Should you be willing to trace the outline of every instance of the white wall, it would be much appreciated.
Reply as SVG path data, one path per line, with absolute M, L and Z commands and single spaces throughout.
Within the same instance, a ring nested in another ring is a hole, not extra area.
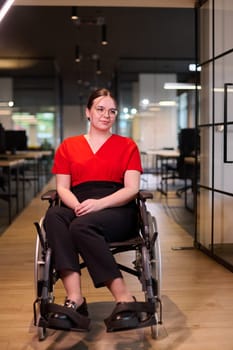
M 177 107 L 159 107 L 157 106 L 160 101 L 176 101 L 176 92 L 173 90 L 164 90 L 164 82 L 176 82 L 176 74 L 140 74 L 139 78 L 138 95 L 138 105 L 144 99 L 148 99 L 155 108 L 154 111 L 145 110 L 141 109 L 134 121 L 137 125 L 135 138 L 141 150 L 145 151 L 149 149 L 160 149 L 166 147 L 170 147 L 177 148 Z
M 65 105 L 63 111 L 63 132 L 64 138 L 66 138 L 70 136 L 74 136 L 80 134 L 86 133 L 87 127 L 87 120 L 85 116 L 85 109 L 84 112 L 80 106 L 69 106 Z

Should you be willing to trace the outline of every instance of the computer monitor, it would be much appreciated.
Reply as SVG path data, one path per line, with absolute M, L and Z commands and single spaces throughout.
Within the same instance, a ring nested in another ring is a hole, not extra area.
M 17 151 L 26 150 L 27 148 L 27 138 L 26 131 L 24 130 L 5 130 L 5 146 L 6 150 L 11 152 L 13 153 Z

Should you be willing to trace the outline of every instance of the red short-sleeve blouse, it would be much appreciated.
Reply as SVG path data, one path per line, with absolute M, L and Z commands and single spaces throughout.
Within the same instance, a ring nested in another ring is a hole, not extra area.
M 125 137 L 118 135 L 112 134 L 95 154 L 93 152 L 83 134 L 65 139 L 58 148 L 55 154 L 54 163 L 52 170 L 53 174 L 67 174 L 71 175 L 71 186 L 75 186 L 81 183 L 89 181 L 111 181 L 121 183 L 123 183 L 125 171 L 128 170 L 137 170 L 142 173 L 142 169 L 139 151 L 137 145 L 131 138 Z

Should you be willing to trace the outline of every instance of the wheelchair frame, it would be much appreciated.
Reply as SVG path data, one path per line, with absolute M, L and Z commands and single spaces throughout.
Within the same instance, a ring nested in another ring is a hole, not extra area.
M 133 268 L 121 264 L 117 262 L 119 269 L 137 277 L 141 284 L 142 290 L 145 296 L 145 301 L 153 304 L 154 312 L 155 324 L 151 325 L 151 335 L 155 340 L 158 336 L 158 328 L 162 321 L 161 284 L 161 254 L 159 237 L 157 227 L 156 220 L 147 209 L 146 200 L 153 198 L 153 194 L 147 191 L 141 190 L 138 194 L 136 201 L 139 209 L 140 224 L 138 237 L 122 242 L 118 242 L 110 243 L 109 247 L 114 255 L 118 253 L 123 253 L 129 251 L 135 251 L 135 259 L 133 262 Z M 54 285 L 59 278 L 57 272 L 53 269 L 51 261 L 52 252 L 48 245 L 46 237 L 46 233 L 43 226 L 43 222 L 44 218 L 42 217 L 39 223 L 35 222 L 37 233 L 35 252 L 35 261 L 34 270 L 35 290 L 36 298 L 33 304 L 34 324 L 38 329 L 38 336 L 39 340 L 44 340 L 46 336 L 46 324 L 43 320 L 43 316 L 45 312 L 46 305 L 54 303 Z M 42 195 L 41 199 L 49 201 L 49 206 L 59 205 L 59 199 L 56 190 L 51 190 Z M 79 267 L 83 268 L 87 267 L 83 261 Z

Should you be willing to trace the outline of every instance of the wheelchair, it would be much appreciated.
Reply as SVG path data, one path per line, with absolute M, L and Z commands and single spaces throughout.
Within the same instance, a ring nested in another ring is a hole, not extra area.
M 145 302 L 137 304 L 144 304 L 152 316 L 148 324 L 144 323 L 143 327 L 150 327 L 152 339 L 157 339 L 159 331 L 159 325 L 162 324 L 162 305 L 160 292 L 161 288 L 161 255 L 159 237 L 157 229 L 156 219 L 148 210 L 146 204 L 147 199 L 153 199 L 153 193 L 144 190 L 140 190 L 136 199 L 138 209 L 139 223 L 139 228 L 138 235 L 134 238 L 126 241 L 110 243 L 109 248 L 113 255 L 130 251 L 135 251 L 135 258 L 131 266 L 123 265 L 117 262 L 120 270 L 128 273 L 138 278 L 145 298 Z M 50 328 L 48 322 L 47 317 L 48 313 L 61 311 L 62 306 L 55 304 L 55 285 L 59 278 L 57 271 L 54 268 L 52 262 L 52 252 L 48 244 L 43 224 L 44 217 L 39 222 L 34 222 L 37 233 L 35 252 L 34 277 L 36 298 L 33 304 L 34 324 L 37 327 L 38 339 L 43 341 L 46 337 L 46 330 Z M 48 202 L 49 207 L 56 205 L 60 203 L 56 190 L 50 190 L 42 195 L 41 199 Z M 85 268 L 85 262 L 81 262 L 81 268 Z

